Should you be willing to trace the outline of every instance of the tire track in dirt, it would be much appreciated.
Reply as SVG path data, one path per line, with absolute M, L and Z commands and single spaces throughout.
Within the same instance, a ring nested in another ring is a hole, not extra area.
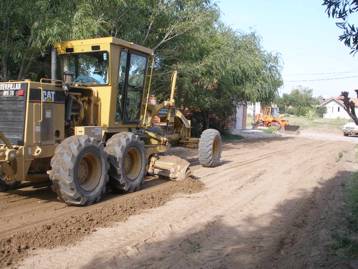
M 6 263 L 8 263 L 24 256 L 27 250 L 39 247 L 51 247 L 61 244 L 72 242 L 78 239 L 76 235 L 71 241 L 61 238 L 60 242 L 50 236 L 48 240 L 38 240 L 40 243 L 31 242 L 31 237 L 40 233 L 44 234 L 47 238 L 48 234 L 42 232 L 47 229 L 60 230 L 64 227 L 58 227 L 52 228 L 54 217 L 59 222 L 63 222 L 66 228 L 68 227 L 67 218 L 72 215 L 79 214 L 84 215 L 88 214 L 87 209 L 71 207 L 68 207 L 56 201 L 51 201 L 47 202 L 43 205 L 41 200 L 36 198 L 36 194 L 32 193 L 30 198 L 26 196 L 21 196 L 13 197 L 13 194 L 8 194 L 0 198 L 8 203 L 13 211 L 6 216 L 2 215 L 2 222 L 15 222 L 11 219 L 23 214 L 24 215 L 34 207 L 39 206 L 40 210 L 50 213 L 47 216 L 40 219 L 31 220 L 31 218 L 22 226 L 15 227 L 4 229 L 4 225 L 1 225 L 0 238 L 4 238 L 0 242 L 1 249 L 0 253 L 4 254 L 0 260 Z M 49 197 L 53 199 L 53 195 L 45 193 L 43 192 L 50 192 L 50 190 L 45 188 L 45 190 L 36 190 L 35 193 Z M 84 224 L 84 229 L 79 232 L 80 237 L 84 234 L 90 233 L 93 229 L 92 224 L 90 224 L 91 229 L 87 230 Z M 102 226 L 99 224 L 109 222 L 108 218 L 104 218 L 100 223 L 96 223 L 95 227 Z M 52 212 L 53 210 L 62 212 L 54 216 Z M 269 153 L 265 154 L 265 158 L 274 153 L 273 151 Z M 257 159 L 253 160 L 247 160 L 251 163 L 259 160 Z M 94 207 L 99 207 L 103 203 L 93 206 Z M 8 244 L 9 237 L 11 240 L 11 244 Z M 66 231 L 63 231 L 66 239 Z M 50 234 L 57 234 L 56 231 Z M 10 236 L 15 233 L 18 233 L 14 236 Z M 25 241 L 30 241 L 30 244 L 29 244 Z M 71 236 L 72 232 L 69 233 Z
M 252 185 L 258 183 L 261 177 L 266 176 L 274 176 L 275 173 L 285 175 L 291 170 L 296 170 L 305 167 L 305 171 L 310 170 L 316 167 L 316 163 L 310 163 L 307 168 L 307 159 L 304 158 L 298 162 L 297 161 L 295 156 L 288 156 L 283 153 L 292 153 L 292 151 L 284 149 L 284 150 L 273 151 L 269 153 L 261 155 L 262 157 L 260 158 L 249 160 L 242 162 L 238 162 L 238 164 L 230 166 L 226 168 L 224 173 L 219 174 L 218 176 L 223 177 L 230 175 L 232 173 L 231 169 L 236 169 L 237 167 L 244 168 L 244 170 L 241 171 L 246 174 L 248 170 L 249 171 L 256 171 L 257 174 L 255 174 L 241 184 L 236 188 L 242 191 L 253 186 L 247 186 L 248 184 Z M 287 168 L 284 165 L 282 170 L 279 166 L 275 168 L 275 172 L 270 174 L 268 171 L 270 168 L 270 158 L 272 158 L 273 154 L 281 154 L 282 158 L 282 163 L 293 163 L 295 166 Z M 332 144 L 324 142 L 317 145 L 317 141 L 313 143 L 306 143 L 299 145 L 299 150 L 297 150 L 297 154 L 300 155 L 300 150 L 305 152 L 308 150 L 304 146 L 310 147 L 312 151 L 323 147 Z M 300 180 L 297 180 L 296 183 L 290 183 L 290 187 L 294 188 L 300 185 Z M 267 180 L 267 186 L 261 186 L 260 189 L 268 190 L 269 185 L 273 183 Z M 248 202 L 250 203 L 256 199 L 257 197 L 263 195 L 260 193 Z M 245 166 L 249 164 L 255 164 L 247 169 Z M 258 161 L 262 161 L 264 160 L 269 161 L 265 163 L 267 164 Z M 247 202 L 246 204 L 243 204 L 244 207 L 248 206 Z M 318 151 L 314 153 L 319 154 Z M 310 172 L 306 173 L 309 174 Z M 234 179 L 235 177 L 231 178 Z
M 307 217 L 307 213 L 314 205 L 314 201 L 305 193 L 308 199 L 298 203 L 288 203 L 289 206 L 284 205 L 285 213 L 284 218 L 280 222 L 284 221 L 281 226 L 276 224 L 266 231 L 260 236 L 258 242 L 251 247 L 258 248 L 263 245 L 270 243 L 271 247 L 265 247 L 266 254 L 262 256 L 262 261 L 256 259 L 248 264 L 246 268 L 306 268 L 302 264 L 298 267 L 294 260 L 289 261 L 290 266 L 288 266 L 286 258 L 285 264 L 281 267 L 279 260 L 276 260 L 275 265 L 271 265 L 272 258 L 284 255 L 281 251 L 283 242 L 285 244 L 294 244 L 293 231 L 304 227 L 308 221 L 304 218 Z M 320 156 L 321 152 L 315 152 L 315 154 L 311 154 L 314 150 L 307 152 L 307 159 L 303 159 L 293 164 L 295 165 L 283 171 L 277 171 L 278 174 L 285 174 L 290 170 L 294 171 L 301 170 L 301 175 L 296 177 L 297 180 L 291 182 L 285 186 L 286 181 L 281 181 L 280 188 L 287 188 L 286 195 L 286 200 L 294 199 L 297 195 L 297 191 L 302 186 L 302 194 L 306 188 L 311 189 L 315 192 L 326 180 L 330 180 L 332 175 L 336 175 L 337 167 L 333 165 L 338 152 L 336 146 L 331 143 L 323 143 L 312 148 L 315 150 L 325 148 L 322 152 L 325 155 Z M 258 210 L 257 204 L 266 204 L 270 201 L 268 192 L 273 190 L 267 185 L 267 189 L 263 191 L 253 199 L 244 205 L 245 210 L 254 212 Z M 328 155 L 333 160 L 327 165 L 322 165 L 322 160 L 326 159 Z M 274 192 L 274 196 L 279 196 L 281 191 L 277 188 Z M 268 218 L 264 214 L 257 219 Z M 318 181 L 311 178 L 317 175 Z M 261 241 L 269 241 L 264 244 Z M 286 248 L 285 254 L 288 252 Z M 317 159 L 317 156 L 322 157 Z M 288 243 L 286 238 L 288 238 Z M 248 245 L 252 243 L 251 241 Z
M 224 176 L 228 174 L 231 174 L 233 170 L 235 170 L 240 167 L 240 168 L 244 168 L 244 167 L 252 164 L 256 164 L 259 166 L 263 165 L 259 161 L 264 161 L 269 159 L 276 155 L 277 154 L 283 154 L 281 155 L 287 154 L 292 152 L 292 150 L 290 149 L 285 149 L 287 148 L 280 150 L 273 150 L 267 153 L 259 154 L 255 153 L 260 156 L 258 157 L 249 158 L 252 156 L 246 156 L 246 158 L 249 157 L 248 159 L 241 161 L 236 162 L 232 164 L 225 165 L 225 172 L 220 175 Z M 307 150 L 305 149 L 310 148 L 313 146 L 318 149 L 327 145 L 331 143 L 326 142 L 320 143 L 317 146 L 317 142 L 313 142 L 307 143 L 306 142 L 301 144 L 295 145 L 296 146 L 301 150 Z M 200 177 L 204 177 L 211 176 L 217 174 L 217 170 L 214 170 L 216 168 L 207 168 L 207 170 L 213 170 L 213 171 L 209 173 L 204 174 L 200 174 Z M 223 155 L 224 161 L 229 158 L 232 157 L 240 158 L 244 154 L 236 154 L 234 155 Z M 247 154 L 252 154 L 252 151 L 248 151 Z M 284 147 L 288 146 L 289 145 L 284 145 Z
M 203 184 L 197 180 L 185 180 L 176 182 L 167 182 L 162 185 L 124 196 L 91 207 L 81 208 L 72 207 L 63 214 L 56 216 L 56 220 L 50 217 L 33 222 L 28 226 L 22 228 L 17 228 L 0 231 L 0 267 L 12 265 L 27 255 L 29 250 L 34 250 L 38 248 L 52 248 L 59 245 L 65 245 L 75 242 L 84 236 L 93 232 L 99 227 L 105 227 L 116 221 L 124 221 L 131 215 L 137 214 L 143 210 L 161 206 L 171 199 L 174 194 L 182 192 L 188 194 L 198 192 L 203 188 Z M 13 235 L 9 236 L 10 232 Z
M 277 244 L 281 234 L 286 231 L 287 225 L 299 215 L 302 203 L 294 204 L 287 207 L 279 222 L 272 225 L 270 224 L 279 216 L 273 211 L 281 202 L 301 195 L 301 192 L 308 192 L 322 180 L 326 180 L 339 169 L 340 164 L 336 165 L 337 152 L 347 148 L 347 145 L 322 142 L 312 142 L 305 140 L 291 140 L 291 142 L 275 142 L 269 147 L 254 148 L 245 156 L 237 154 L 230 157 L 223 154 L 225 164 L 214 169 L 194 167 L 195 173 L 206 185 L 206 190 L 187 197 L 175 199 L 165 206 L 130 219 L 126 222 L 92 235 L 69 249 L 58 248 L 55 253 L 47 250 L 25 263 L 45 267 L 50 264 L 56 264 L 66 260 L 65 266 L 90 268 L 111 267 L 121 266 L 127 268 L 145 267 L 150 268 L 166 267 L 187 268 L 197 268 L 199 265 L 204 268 L 230 267 L 237 268 L 254 268 L 263 258 L 272 253 L 270 249 Z M 81 250 L 86 248 L 86 253 L 81 252 L 81 259 L 70 254 Z M 233 151 L 252 146 L 243 144 L 233 146 Z M 101 251 L 92 245 L 101 240 Z M 51 257 L 50 263 L 46 263 L 46 257 Z M 266 156 L 258 159 L 255 155 Z M 246 165 L 242 165 L 243 162 L 251 161 Z M 197 247 L 202 251 L 196 252 Z M 332 168 L 326 170 L 327 165 Z
M 317 185 L 317 178 L 318 182 L 326 180 L 338 170 L 335 165 L 337 153 L 337 145 L 325 142 L 314 146 L 311 150 L 307 151 L 307 149 L 301 148 L 301 152 L 297 151 L 297 155 L 300 156 L 299 163 L 294 156 L 284 156 L 281 161 L 275 159 L 275 162 L 280 162 L 283 167 L 283 171 L 276 170 L 277 175 L 284 175 L 288 169 L 302 172 L 289 181 L 281 180 L 277 188 L 272 188 L 273 181 L 267 181 L 263 184 L 259 182 L 250 181 L 251 186 L 246 185 L 247 181 L 240 189 L 240 193 L 245 192 L 251 192 L 253 188 L 257 189 L 256 194 L 244 199 L 241 196 L 240 203 L 233 202 L 231 206 L 225 208 L 226 215 L 229 215 L 238 222 L 242 222 L 242 217 L 234 218 L 236 211 L 240 208 L 240 215 L 250 215 L 247 219 L 248 223 L 253 223 L 252 219 L 256 219 L 260 226 L 266 222 L 269 226 L 270 220 L 258 221 L 262 218 L 271 219 L 272 213 L 263 212 L 265 213 L 258 214 L 263 208 L 283 192 L 279 189 L 287 189 L 286 199 L 297 196 L 297 189 L 304 188 L 312 188 Z M 254 259 L 246 261 L 244 266 L 239 266 L 239 268 L 266 268 L 271 267 L 266 263 L 259 264 L 258 257 L 263 256 L 263 257 L 273 255 L 268 245 L 276 246 L 280 241 L 275 238 L 282 238 L 282 234 L 287 233 L 287 227 L 298 219 L 310 204 L 311 199 L 302 203 L 294 204 L 294 206 L 285 208 L 286 215 L 283 221 L 280 225 L 275 225 L 271 228 L 263 231 L 261 235 L 256 235 L 247 241 L 244 249 L 257 249 L 258 253 L 254 251 L 246 256 L 250 257 L 255 253 L 256 255 Z M 294 164 L 294 166 L 289 168 L 285 167 L 285 162 Z M 321 163 L 327 160 L 329 164 L 328 168 Z M 258 217 L 253 218 L 249 212 L 254 212 Z M 267 174 L 266 177 L 273 178 L 275 173 L 271 174 Z M 235 255 L 241 256 L 243 255 L 235 252 Z M 212 266 L 208 262 L 206 266 Z M 236 261 L 236 266 L 231 267 L 238 268 Z M 287 182 L 287 186 L 282 186 Z M 226 196 L 231 196 L 228 192 Z M 251 167 L 253 171 L 256 168 Z M 265 166 L 269 167 L 270 163 Z M 258 180 L 262 180 L 262 176 Z M 316 180 L 312 180 L 315 176 Z M 272 196 L 269 192 L 273 192 Z M 221 245 L 225 245 L 224 241 Z M 267 254 L 263 255 L 264 251 Z

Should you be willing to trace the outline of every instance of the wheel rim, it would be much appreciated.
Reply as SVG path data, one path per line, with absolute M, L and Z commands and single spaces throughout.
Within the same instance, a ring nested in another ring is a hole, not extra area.
M 87 191 L 92 191 L 97 187 L 100 182 L 101 178 L 101 163 L 100 159 L 96 156 L 90 153 L 86 153 L 82 158 L 79 163 L 78 174 L 78 181 L 81 188 Z
M 213 144 L 213 155 L 214 159 L 217 159 L 219 157 L 220 153 L 220 149 L 221 145 L 219 137 L 215 137 Z
M 140 173 L 141 172 L 142 164 L 140 151 L 136 148 L 134 147 L 130 147 L 132 148 L 129 148 L 125 156 L 124 161 L 124 168 L 125 176 L 130 180 L 136 180 Z

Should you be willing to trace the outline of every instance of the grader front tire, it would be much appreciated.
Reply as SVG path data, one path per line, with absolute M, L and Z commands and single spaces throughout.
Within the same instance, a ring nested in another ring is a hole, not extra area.
M 217 166 L 220 162 L 221 155 L 222 149 L 222 141 L 221 137 L 220 132 L 214 129 L 208 129 L 202 132 L 199 142 L 199 161 L 202 166 L 207 167 L 213 167 Z
M 59 199 L 70 205 L 88 205 L 100 201 L 106 190 L 106 186 L 109 178 L 108 173 L 107 158 L 102 145 L 89 136 L 84 135 L 82 136 L 72 136 L 66 139 L 57 147 L 54 155 L 51 161 L 52 170 L 48 172 L 53 185 L 53 189 L 57 194 Z

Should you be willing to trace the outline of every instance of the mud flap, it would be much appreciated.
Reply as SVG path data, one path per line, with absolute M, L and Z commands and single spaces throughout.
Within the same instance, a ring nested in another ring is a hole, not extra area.
M 184 180 L 191 175 L 189 166 L 191 166 L 189 162 L 177 156 L 171 155 L 165 156 L 156 156 L 151 158 L 149 167 L 148 172 L 151 175 L 159 175 L 168 178 L 172 180 Z

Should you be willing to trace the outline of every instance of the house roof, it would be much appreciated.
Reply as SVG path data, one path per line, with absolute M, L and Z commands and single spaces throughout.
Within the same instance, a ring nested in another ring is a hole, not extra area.
M 321 104 L 320 106 L 324 106 L 333 101 L 337 103 L 341 106 L 344 107 L 343 100 L 343 96 L 337 96 L 339 97 L 334 97 L 330 98 Z M 355 107 L 358 107 L 358 98 L 351 98 L 350 100 L 354 102 L 355 103 Z

